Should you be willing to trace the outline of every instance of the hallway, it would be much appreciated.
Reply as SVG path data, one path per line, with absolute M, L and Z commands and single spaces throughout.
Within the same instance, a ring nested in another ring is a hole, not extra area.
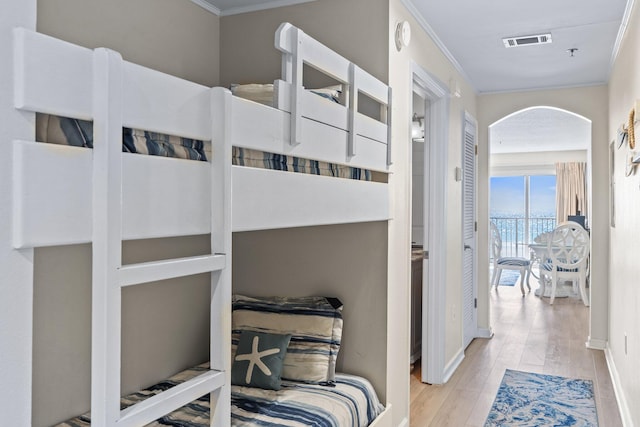
M 532 291 L 522 298 L 518 285 L 512 286 L 499 286 L 498 290 L 491 289 L 491 322 L 494 334 L 493 339 L 475 339 L 466 350 L 465 359 L 447 384 L 440 386 L 432 386 L 421 383 L 419 362 L 411 373 L 410 388 L 411 410 L 411 427 L 442 426 L 483 426 L 506 368 L 512 369 L 593 380 L 599 421 L 599 427 L 618 427 L 622 424 L 603 351 L 590 350 L 585 347 L 588 333 L 589 310 L 577 297 L 557 298 L 553 306 L 548 305 L 548 299 L 537 298 Z M 533 277 L 531 283 L 533 291 L 539 286 Z

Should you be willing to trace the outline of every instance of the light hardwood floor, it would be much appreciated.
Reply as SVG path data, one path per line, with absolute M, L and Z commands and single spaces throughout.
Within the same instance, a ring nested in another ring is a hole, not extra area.
M 540 299 L 531 292 L 522 297 L 518 285 L 512 287 L 499 286 L 498 290 L 492 289 L 490 295 L 492 324 L 494 335 L 493 339 L 475 339 L 466 350 L 463 362 L 448 382 L 443 385 L 428 385 L 420 382 L 420 367 L 418 362 L 411 373 L 410 389 L 411 405 L 411 427 L 436 426 L 483 426 L 506 369 L 511 369 L 593 380 L 599 423 L 599 427 L 617 427 L 622 425 L 608 369 L 603 351 L 591 350 L 585 347 L 588 331 L 588 310 L 577 297 L 556 298 L 553 306 L 548 305 L 548 298 Z M 533 277 L 531 283 L 533 290 L 539 286 Z

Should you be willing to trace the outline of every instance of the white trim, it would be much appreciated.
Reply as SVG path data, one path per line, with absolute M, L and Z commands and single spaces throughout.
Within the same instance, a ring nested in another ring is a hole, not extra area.
M 556 175 L 555 165 L 551 164 L 530 164 L 532 165 L 517 166 L 503 165 L 490 167 L 490 177 L 527 175 L 531 176 L 548 175 Z
M 485 339 L 489 339 L 493 338 L 494 334 L 492 328 L 488 327 L 490 328 L 478 328 L 476 333 L 476 337 L 479 338 Z
M 614 66 L 621 47 L 622 46 L 622 42 L 626 33 L 633 8 L 635 0 L 627 0 L 624 14 L 621 23 L 614 45 L 611 56 L 609 66 L 608 75 L 609 79 Z
M 590 337 L 592 336 L 589 336 L 587 341 L 585 344 L 586 347 L 590 349 L 599 350 L 606 350 L 608 346 L 606 340 L 600 339 L 595 339 Z
M 228 16 L 245 13 L 258 11 L 275 8 L 295 5 L 310 2 L 316 0 L 277 0 L 262 2 L 259 4 L 234 7 L 225 9 L 221 9 L 213 4 L 206 0 L 190 0 L 194 3 L 209 12 L 219 16 Z
M 212 4 L 205 0 L 191 0 L 192 2 L 206 10 L 218 16 L 220 16 L 222 12 L 221 11 L 220 9 L 216 7 Z
M 558 90 L 579 88 L 583 88 L 599 86 L 608 85 L 608 81 L 598 81 L 594 82 L 569 85 L 546 86 L 544 87 L 520 88 L 504 89 L 500 90 L 478 91 L 476 95 L 484 95 L 503 94 L 507 93 L 509 94 L 525 92 L 553 91 Z
M 607 346 L 604 350 L 606 360 L 618 405 L 618 407 L 624 427 L 631 427 L 634 425 L 629 406 L 623 390 L 619 375 L 609 347 Z
M 430 127 L 428 139 L 431 143 L 429 189 L 429 231 L 427 248 L 431 248 L 428 272 L 428 280 L 423 289 L 423 313 L 429 313 L 423 318 L 422 339 L 423 344 L 422 361 L 426 361 L 426 370 L 423 363 L 422 381 L 432 384 L 444 384 L 446 335 L 446 275 L 447 221 L 448 167 L 449 96 L 448 88 L 416 63 L 411 62 L 411 91 L 415 83 L 425 90 L 429 103 Z
M 458 351 L 454 357 L 447 365 L 444 372 L 444 383 L 448 382 L 457 369 L 465 358 L 464 351 L 461 347 Z
M 399 427 L 408 427 L 409 425 L 409 420 L 405 416 L 398 426 Z

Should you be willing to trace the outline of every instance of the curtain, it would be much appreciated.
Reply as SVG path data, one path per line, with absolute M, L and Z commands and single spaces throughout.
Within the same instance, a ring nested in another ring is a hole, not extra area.
M 556 220 L 558 224 L 567 220 L 568 215 L 587 215 L 587 202 L 586 181 L 585 177 L 586 173 L 586 162 L 568 162 L 566 163 L 556 163 Z

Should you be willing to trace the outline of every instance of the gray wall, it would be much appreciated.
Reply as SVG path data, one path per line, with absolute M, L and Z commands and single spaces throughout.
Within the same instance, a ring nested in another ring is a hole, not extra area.
M 126 60 L 210 86 L 218 84 L 219 60 L 219 18 L 189 1 L 163 0 L 139 0 L 132 2 L 121 0 L 45 0 L 38 2 L 37 31 L 90 48 L 106 47 L 119 51 Z M 47 426 L 88 410 L 90 406 L 91 251 L 90 244 L 73 246 L 37 249 L 35 253 L 33 383 L 33 426 Z M 208 359 L 209 275 L 199 275 L 159 283 L 142 285 L 123 291 L 122 392 L 126 393 L 154 383 L 178 371 Z M 205 253 L 209 250 L 208 236 L 127 243 L 123 248 L 124 263 Z
M 343 313 L 344 325 L 342 343 L 338 358 L 337 370 L 366 377 L 372 382 L 382 402 L 386 401 L 386 370 L 387 330 L 386 322 L 387 308 L 387 222 L 374 222 L 316 227 L 309 227 L 239 233 L 233 234 L 233 280 L 234 292 L 254 296 L 298 296 L 315 295 L 337 297 L 344 303 Z
M 218 84 L 219 68 L 219 39 L 220 19 L 191 2 L 187 0 L 138 0 L 134 1 L 120 0 L 39 0 L 38 5 L 37 31 L 89 48 L 106 47 L 120 52 L 125 60 L 205 85 L 214 86 Z
M 232 83 L 270 83 L 281 76 L 281 53 L 274 48 L 274 32 L 282 22 L 289 22 L 383 81 L 388 81 L 388 2 L 383 0 L 324 0 L 252 13 L 236 15 L 221 18 L 220 34 L 223 41 L 220 47 L 220 85 L 227 86 Z

